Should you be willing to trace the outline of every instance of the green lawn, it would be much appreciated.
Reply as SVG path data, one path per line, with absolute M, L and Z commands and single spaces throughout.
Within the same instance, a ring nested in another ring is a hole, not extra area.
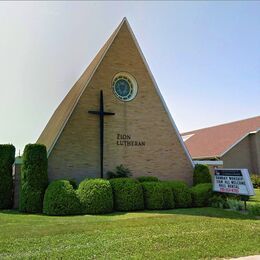
M 96 216 L 51 217 L 40 215 L 32 215 L 20 214 L 14 211 L 0 211 L 0 259 L 10 258 L 15 259 L 23 258 L 44 259 L 48 258 L 71 259 L 75 258 L 90 259 L 108 259 L 131 258 L 138 259 L 142 258 L 171 259 L 191 259 L 221 257 L 231 257 L 256 254 L 260 254 L 260 221 L 237 212 L 227 211 L 221 209 L 206 208 L 182 209 L 156 212 L 122 213 L 116 213 L 108 215 Z

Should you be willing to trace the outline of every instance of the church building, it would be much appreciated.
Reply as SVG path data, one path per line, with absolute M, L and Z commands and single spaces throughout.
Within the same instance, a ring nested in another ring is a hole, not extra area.
M 183 139 L 195 163 L 207 164 L 211 169 L 216 167 L 235 168 L 246 168 L 251 174 L 260 174 L 260 116 L 223 124 L 187 132 L 182 134 Z
M 57 179 L 74 179 L 80 181 L 86 178 L 93 178 L 106 177 L 107 172 L 115 169 L 115 167 L 122 164 L 131 170 L 133 177 L 144 176 L 156 176 L 162 180 L 183 180 L 192 185 L 193 162 L 166 105 L 139 46 L 127 20 L 125 17 L 120 24 L 57 108 L 47 125 L 36 142 L 46 145 L 48 154 L 48 175 L 50 181 Z

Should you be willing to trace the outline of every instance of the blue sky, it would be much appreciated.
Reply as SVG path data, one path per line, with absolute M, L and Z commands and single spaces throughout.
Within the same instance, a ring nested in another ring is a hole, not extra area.
M 165 100 L 178 127 L 181 132 L 260 115 L 260 1 L 227 1 L 153 2 L 0 2 L 0 92 L 1 96 L 0 109 L 0 143 L 12 143 L 22 151 L 25 144 L 35 142 L 57 106 L 110 35 L 122 20 L 126 16 L 135 34 Z

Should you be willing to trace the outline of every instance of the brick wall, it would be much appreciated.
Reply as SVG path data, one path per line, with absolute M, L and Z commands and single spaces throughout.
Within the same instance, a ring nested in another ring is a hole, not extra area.
M 112 111 L 117 115 L 105 117 L 104 172 L 114 169 L 117 165 L 122 164 L 130 168 L 135 176 L 152 175 L 164 180 L 171 179 L 180 179 L 192 184 L 192 165 L 181 144 L 165 110 L 142 59 L 128 30 L 125 23 L 118 34 L 80 99 L 60 136 L 49 157 L 49 179 L 74 178 L 79 181 L 87 177 L 99 177 L 99 117 L 88 113 L 89 110 L 97 110 L 99 106 L 99 93 L 102 88 L 104 95 L 104 102 L 106 111 Z M 136 98 L 129 102 L 122 102 L 114 96 L 111 85 L 113 76 L 122 70 L 134 76 L 138 84 L 138 92 Z M 131 140 L 144 141 L 146 146 L 117 146 L 117 134 L 126 134 L 131 136 Z

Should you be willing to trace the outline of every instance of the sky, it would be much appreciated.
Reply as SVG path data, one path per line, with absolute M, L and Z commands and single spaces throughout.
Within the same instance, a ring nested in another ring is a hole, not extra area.
M 60 2 L 0 2 L 0 143 L 11 143 L 16 146 L 17 152 L 22 151 L 26 144 L 35 142 L 55 110 L 64 97 L 123 18 L 127 17 L 162 94 L 180 132 L 201 128 L 260 115 L 260 1 L 215 1 L 135 2 Z

